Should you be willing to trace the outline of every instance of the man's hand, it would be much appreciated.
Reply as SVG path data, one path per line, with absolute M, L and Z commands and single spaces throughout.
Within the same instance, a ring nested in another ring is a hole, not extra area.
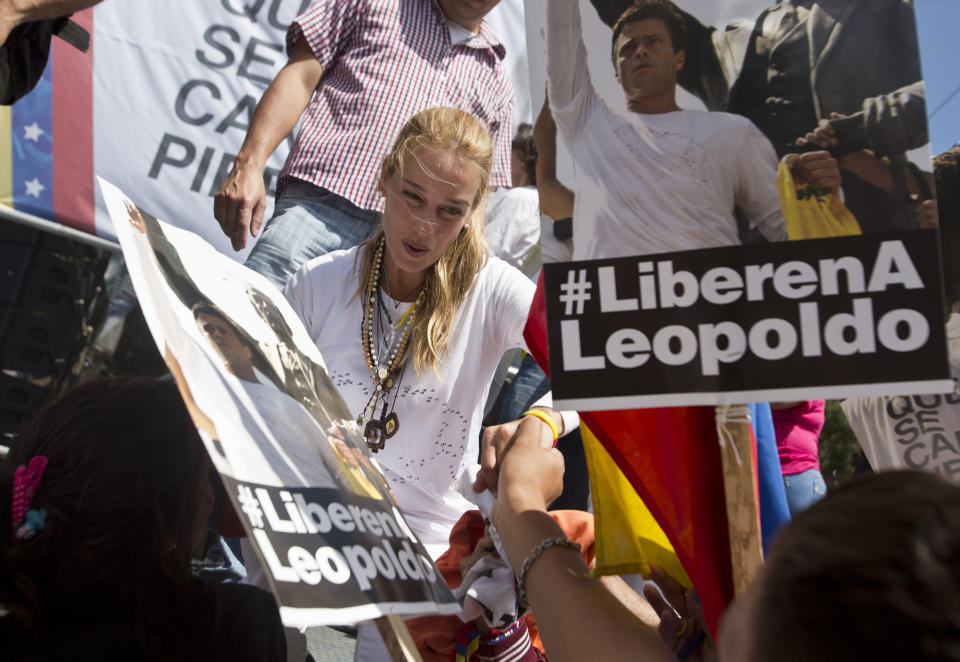
M 133 228 L 141 234 L 146 234 L 146 225 L 138 208 L 133 203 L 128 200 L 124 202 L 128 215 L 128 220 Z
M 525 416 L 520 419 L 499 425 L 489 427 L 484 430 L 482 439 L 481 470 L 474 485 L 474 491 L 480 493 L 487 489 L 496 496 L 498 488 L 498 477 L 504 457 L 517 446 L 529 449 L 555 450 L 552 431 L 544 422 L 533 416 Z
M 216 194 L 214 202 L 214 215 L 224 232 L 231 240 L 233 249 L 239 251 L 246 246 L 247 230 L 254 237 L 258 235 L 261 227 L 266 207 L 266 194 L 263 178 L 263 167 L 248 161 L 242 161 L 238 158 L 229 174 Z
M 643 589 L 644 596 L 661 616 L 658 631 L 664 643 L 676 654 L 685 653 L 684 659 L 693 661 L 716 662 L 717 658 L 716 646 L 709 634 L 701 604 L 694 591 L 687 591 L 655 564 L 651 564 L 651 579 L 660 590 L 648 584 Z
M 0 5 L 0 44 L 4 43 L 13 29 L 19 25 L 29 21 L 53 18 L 73 13 L 97 4 L 102 0 L 4 0 Z
M 841 186 L 842 180 L 837 160 L 828 151 L 821 150 L 800 154 L 790 154 L 784 157 L 787 163 L 794 172 L 794 177 L 807 183 L 815 189 L 829 190 L 834 193 Z
M 840 142 L 832 125 L 831 126 L 830 120 L 844 117 L 836 112 L 830 114 L 830 119 L 824 119 L 820 120 L 816 128 L 812 131 L 799 138 L 795 141 L 796 145 L 801 146 L 813 145 L 825 150 L 835 146 Z

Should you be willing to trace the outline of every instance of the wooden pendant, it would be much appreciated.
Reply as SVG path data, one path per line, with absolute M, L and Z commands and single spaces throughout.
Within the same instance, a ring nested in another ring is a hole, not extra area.
M 385 419 L 382 419 L 382 428 L 385 439 L 389 439 L 395 435 L 399 428 L 399 420 L 397 415 L 395 412 L 391 412 Z
M 364 429 L 364 434 L 365 442 L 369 450 L 373 453 L 383 450 L 386 438 L 381 420 L 373 419 L 368 422 Z

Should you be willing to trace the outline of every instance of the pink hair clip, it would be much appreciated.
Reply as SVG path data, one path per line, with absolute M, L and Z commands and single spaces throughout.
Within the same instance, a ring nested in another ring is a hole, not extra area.
M 25 518 L 47 463 L 47 458 L 43 456 L 34 456 L 27 466 L 19 465 L 15 471 L 13 484 L 11 514 L 11 522 L 12 528 L 15 532 L 18 526 Z

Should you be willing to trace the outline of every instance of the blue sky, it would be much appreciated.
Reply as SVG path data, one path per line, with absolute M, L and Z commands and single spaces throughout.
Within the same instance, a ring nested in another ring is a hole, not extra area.
M 931 149 L 934 154 L 941 152 L 960 141 L 960 70 L 957 44 L 960 33 L 960 0 L 915 0 L 919 34 L 922 69 L 926 83 L 927 95 L 926 101 L 930 119 Z

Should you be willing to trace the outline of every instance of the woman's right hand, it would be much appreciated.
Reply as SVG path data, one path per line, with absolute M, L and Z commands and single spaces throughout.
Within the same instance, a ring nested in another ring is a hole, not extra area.
M 562 480 L 564 469 L 563 455 L 554 447 L 544 447 L 541 438 L 543 423 L 529 416 L 521 420 L 512 441 L 496 454 L 494 466 L 487 468 L 495 474 L 494 483 L 498 499 L 494 509 L 507 506 L 517 512 L 529 509 L 546 510 L 547 506 L 562 493 Z
M 486 428 L 482 435 L 481 468 L 473 487 L 474 491 L 478 493 L 488 490 L 495 496 L 499 494 L 501 466 L 506 456 L 516 450 L 524 449 L 521 454 L 528 462 L 534 450 L 553 450 L 554 440 L 550 430 L 544 422 L 533 416 L 528 415 L 514 421 Z M 561 477 L 562 475 L 562 455 L 561 457 Z

